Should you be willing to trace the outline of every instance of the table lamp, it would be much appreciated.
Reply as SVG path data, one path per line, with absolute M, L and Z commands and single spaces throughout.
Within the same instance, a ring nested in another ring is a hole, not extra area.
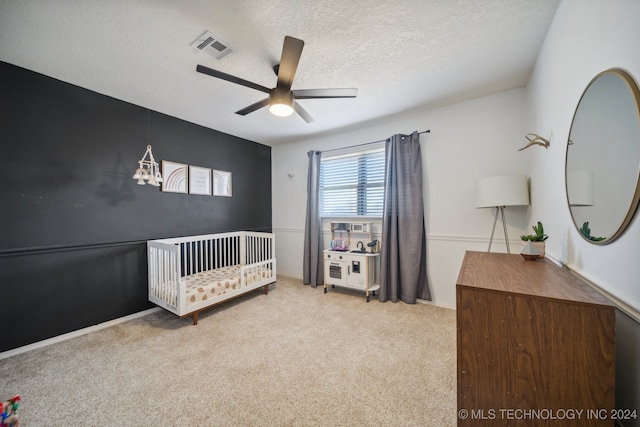
M 504 208 L 508 206 L 529 206 L 529 195 L 527 181 L 527 177 L 520 175 L 506 175 L 482 178 L 476 184 L 476 208 L 496 208 L 495 216 L 488 249 L 489 253 L 491 248 L 499 213 L 501 214 L 506 245 L 508 253 L 511 253 L 509 243 L 505 218 Z

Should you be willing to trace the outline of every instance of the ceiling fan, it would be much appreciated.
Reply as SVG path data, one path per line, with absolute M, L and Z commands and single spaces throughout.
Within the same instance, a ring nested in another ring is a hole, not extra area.
M 272 67 L 277 75 L 277 84 L 275 88 L 270 89 L 261 85 L 198 64 L 196 70 L 201 73 L 264 92 L 270 95 L 266 98 L 235 112 L 243 116 L 269 105 L 271 114 L 284 117 L 291 115 L 294 111 L 307 123 L 314 122 L 313 117 L 295 100 L 302 99 L 339 98 L 356 98 L 358 88 L 316 89 L 291 89 L 292 84 L 298 65 L 304 45 L 304 41 L 289 36 L 285 36 L 280 63 Z

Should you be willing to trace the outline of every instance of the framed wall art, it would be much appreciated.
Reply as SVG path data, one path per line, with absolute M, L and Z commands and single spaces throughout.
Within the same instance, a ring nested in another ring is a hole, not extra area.
M 187 193 L 188 182 L 187 169 L 187 165 L 164 160 L 162 160 L 162 173 L 163 177 L 162 190 L 164 192 Z
M 211 175 L 211 169 L 202 167 L 193 166 L 189 165 L 189 193 L 199 195 L 212 195 L 211 184 L 212 180 Z
M 223 196 L 232 197 L 232 173 L 227 171 L 213 170 L 213 196 Z

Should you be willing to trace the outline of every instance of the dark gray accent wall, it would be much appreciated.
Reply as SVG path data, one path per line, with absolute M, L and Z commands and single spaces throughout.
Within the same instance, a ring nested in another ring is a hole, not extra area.
M 219 132 L 90 91 L 0 61 L 0 223 L 0 324 L 5 326 L 0 351 L 8 350 L 153 307 L 147 300 L 146 240 L 159 238 L 240 230 L 271 231 L 271 151 L 269 147 Z M 220 197 L 161 192 L 157 187 L 137 185 L 132 176 L 148 144 L 152 144 L 156 161 L 164 160 L 233 172 L 233 197 Z

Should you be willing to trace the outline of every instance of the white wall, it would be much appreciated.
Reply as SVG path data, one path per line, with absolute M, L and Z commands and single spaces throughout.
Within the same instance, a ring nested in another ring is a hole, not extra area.
M 550 150 L 529 150 L 532 199 L 532 216 L 544 219 L 547 231 L 550 236 L 546 247 L 550 255 L 566 263 L 634 308 L 640 311 L 640 262 L 640 221 L 635 219 L 626 233 L 613 243 L 603 246 L 590 245 L 579 236 L 572 223 L 565 195 L 564 174 L 567 141 L 573 114 L 584 89 L 594 76 L 605 69 L 616 67 L 627 69 L 638 80 L 640 76 L 640 55 L 638 49 L 640 30 L 637 19 L 640 15 L 640 2 L 633 0 L 568 0 L 561 3 L 540 55 L 528 87 L 529 115 L 530 128 L 553 134 Z
M 526 155 L 516 150 L 527 143 L 523 136 L 530 130 L 524 128 L 525 89 L 520 89 L 501 93 L 438 109 L 404 114 L 392 119 L 370 124 L 358 129 L 310 140 L 279 145 L 272 147 L 273 229 L 276 234 L 276 251 L 279 273 L 294 277 L 302 277 L 302 253 L 306 204 L 307 152 L 312 149 L 325 150 L 385 139 L 395 133 L 408 133 L 430 129 L 431 133 L 421 135 L 421 147 L 423 160 L 425 209 L 428 244 L 428 271 L 434 304 L 455 308 L 455 283 L 465 250 L 486 250 L 493 220 L 493 211 L 489 209 L 475 209 L 475 180 L 487 176 L 506 174 L 526 173 Z M 507 220 L 512 252 L 520 252 L 519 236 L 530 229 L 526 207 L 507 209 Z M 502 227 L 498 228 L 492 250 L 506 252 Z
M 543 219 L 550 237 L 547 244 L 547 253 L 580 273 L 608 292 L 633 314 L 640 310 L 640 219 L 636 216 L 626 233 L 613 243 L 603 246 L 590 245 L 579 236 L 573 225 L 565 198 L 564 173 L 566 146 L 573 114 L 583 90 L 594 76 L 605 69 L 616 67 L 625 69 L 635 77 L 637 82 L 640 78 L 640 26 L 637 21 L 640 16 L 640 0 L 562 0 L 529 83 L 527 90 L 529 128 L 553 134 L 549 150 L 529 150 L 528 157 L 532 194 L 532 217 Z M 640 327 L 638 322 L 618 311 L 616 334 L 617 357 L 616 362 L 616 404 L 618 408 L 640 409 Z M 640 420 L 624 421 L 625 426 L 640 425 Z
M 307 151 L 311 149 L 323 150 L 383 139 L 393 134 L 431 129 L 431 134 L 422 135 L 429 278 L 435 304 L 454 308 L 456 276 L 465 250 L 486 250 L 492 219 L 492 211 L 474 209 L 474 183 L 479 177 L 509 173 L 522 173 L 530 176 L 532 207 L 507 210 L 507 217 L 513 252 L 519 251 L 518 237 L 540 219 L 548 232 L 547 254 L 580 273 L 619 300 L 634 316 L 640 307 L 640 220 L 636 217 L 625 234 L 613 243 L 603 246 L 590 245 L 579 236 L 573 225 L 566 200 L 564 173 L 566 146 L 572 117 L 583 90 L 595 75 L 608 68 L 622 67 L 640 80 L 640 26 L 636 23 L 640 14 L 640 0 L 562 0 L 527 88 L 498 94 L 442 108 L 408 114 L 335 135 L 273 147 L 273 225 L 277 238 L 278 272 L 295 277 L 302 277 L 302 250 L 306 195 Z M 630 315 L 617 311 L 616 407 L 640 410 L 640 325 Z M 515 151 L 526 143 L 522 135 L 533 131 L 551 139 L 549 149 L 534 147 L 521 152 Z M 626 420 L 624 426 L 640 426 L 640 420 Z M 505 251 L 504 242 L 495 248 Z M 295 177 L 289 178 L 286 172 L 295 172 Z

